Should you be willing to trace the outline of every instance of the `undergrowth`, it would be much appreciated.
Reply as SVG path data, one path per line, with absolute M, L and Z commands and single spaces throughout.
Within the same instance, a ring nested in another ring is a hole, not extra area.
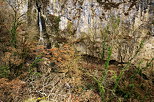
M 120 31 L 119 30 L 120 19 L 112 17 L 110 23 L 104 28 L 102 32 L 101 47 L 96 46 L 95 35 L 94 33 L 90 34 L 93 37 L 87 36 L 76 41 L 66 41 L 73 39 L 70 36 L 60 43 L 57 41 L 58 45 L 49 49 L 42 45 L 37 45 L 37 42 L 29 42 L 28 40 L 27 33 L 21 34 L 20 33 L 25 25 L 23 23 L 20 19 L 23 15 L 18 15 L 18 11 L 13 8 L 13 18 L 8 19 L 9 16 L 4 17 L 4 12 L 0 11 L 0 22 L 1 26 L 0 29 L 4 38 L 0 39 L 0 44 L 2 47 L 0 54 L 1 55 L 0 62 L 0 101 L 8 102 L 12 100 L 16 102 L 21 101 L 28 99 L 24 102 L 35 101 L 48 100 L 68 102 L 87 102 L 92 100 L 96 102 L 100 100 L 103 102 L 113 102 L 120 101 L 118 102 L 131 101 L 151 101 L 153 97 L 152 93 L 154 90 L 153 86 L 154 82 L 152 78 L 153 78 L 153 64 L 154 58 L 147 62 L 146 66 L 144 67 L 141 66 L 142 62 L 137 65 L 132 64 L 133 60 L 138 56 L 144 44 L 144 40 L 138 45 L 137 49 L 133 55 L 128 59 L 127 63 L 123 64 L 111 65 L 110 62 L 112 60 L 113 46 L 109 47 L 108 42 L 111 40 L 110 35 L 114 35 L 116 39 L 119 35 Z M 87 48 L 91 54 L 101 57 L 96 60 L 92 64 L 89 62 L 84 62 L 80 53 L 75 50 L 75 44 L 80 42 L 83 41 Z M 51 27 L 52 32 L 58 35 L 59 27 L 58 29 L 60 18 L 52 16 L 50 20 L 54 23 Z M 152 70 L 148 77 L 148 75 L 143 72 L 147 70 Z M 84 68 L 81 64 L 85 64 Z M 74 33 L 74 30 L 69 32 Z M 97 53 L 99 49 L 100 53 Z M 6 10 L 8 14 L 9 11 Z M 74 36 L 73 34 L 70 35 Z

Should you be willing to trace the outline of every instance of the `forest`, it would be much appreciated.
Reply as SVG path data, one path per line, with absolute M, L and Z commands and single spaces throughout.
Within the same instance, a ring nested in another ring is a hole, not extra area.
M 0 0 L 0 102 L 154 102 L 154 0 Z

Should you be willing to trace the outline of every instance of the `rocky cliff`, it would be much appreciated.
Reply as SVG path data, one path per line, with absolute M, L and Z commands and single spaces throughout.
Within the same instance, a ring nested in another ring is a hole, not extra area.
M 144 65 L 154 57 L 154 0 L 24 0 L 24 2 L 20 3 L 20 13 L 26 13 L 27 15 L 26 19 L 30 29 L 34 29 L 38 32 L 32 33 L 36 36 L 40 36 L 39 31 L 38 22 L 39 24 L 38 15 L 39 11 L 42 20 L 43 31 L 42 35 L 44 40 L 45 45 L 53 47 L 60 43 L 66 42 L 70 42 L 76 46 L 77 50 L 82 53 L 100 57 L 102 55 L 106 58 L 107 49 L 109 46 L 112 47 L 112 59 L 120 61 L 127 62 L 133 58 L 133 63 L 138 63 L 144 61 L 143 64 Z M 10 0 L 12 4 L 16 4 L 11 0 Z M 17 0 L 18 2 L 21 0 Z

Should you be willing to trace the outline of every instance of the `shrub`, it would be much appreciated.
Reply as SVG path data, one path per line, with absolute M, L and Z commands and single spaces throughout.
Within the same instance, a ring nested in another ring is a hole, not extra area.
M 0 78 L 7 77 L 9 77 L 10 71 L 8 66 L 0 66 Z
M 20 97 L 22 90 L 23 92 L 23 86 L 24 88 L 26 84 L 25 83 L 25 82 L 18 79 L 13 79 L 15 80 L 9 81 L 9 80 L 5 78 L 1 78 L 0 81 L 0 97 L 1 101 L 5 102 L 9 102 L 13 100 L 14 101 L 19 102 L 19 100 L 22 101 L 20 99 L 22 98 Z

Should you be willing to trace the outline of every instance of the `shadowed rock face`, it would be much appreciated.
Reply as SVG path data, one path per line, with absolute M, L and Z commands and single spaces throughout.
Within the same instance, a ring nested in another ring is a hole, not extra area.
M 154 18 L 154 0 L 42 0 L 41 3 L 42 10 L 42 14 L 46 17 L 45 21 L 46 26 L 46 30 L 49 35 L 50 39 L 52 39 L 52 43 L 56 41 L 51 37 L 56 36 L 57 32 L 52 29 L 52 23 L 51 15 L 56 17 L 60 17 L 60 22 L 58 26 L 62 30 L 68 30 L 69 25 L 71 21 L 71 23 L 75 33 L 74 38 L 79 39 L 84 37 L 86 38 L 77 44 L 77 49 L 83 53 L 87 53 L 95 56 L 99 56 L 102 48 L 102 41 L 107 45 L 112 46 L 112 59 L 119 61 L 123 61 L 126 62 L 131 59 L 138 49 L 140 44 L 143 39 L 144 41 L 144 45 L 137 57 L 135 58 L 134 63 L 138 63 L 139 59 L 150 60 L 154 57 L 154 22 L 153 24 Z M 31 22 L 35 22 L 37 19 L 35 12 L 36 8 L 35 0 L 26 0 L 28 4 L 28 9 L 27 13 L 28 13 L 30 17 L 28 17 Z M 68 37 L 67 33 L 65 36 Z M 37 23 L 30 23 L 35 24 Z
M 100 58 L 89 55 L 85 54 L 84 55 L 83 54 L 81 58 L 84 59 L 82 60 L 88 63 L 100 65 L 104 65 L 106 62 L 107 61 Z M 109 65 L 116 65 L 117 66 L 121 64 L 121 65 L 124 64 L 129 64 L 126 62 L 119 62 L 115 60 L 110 60 L 109 63 Z

